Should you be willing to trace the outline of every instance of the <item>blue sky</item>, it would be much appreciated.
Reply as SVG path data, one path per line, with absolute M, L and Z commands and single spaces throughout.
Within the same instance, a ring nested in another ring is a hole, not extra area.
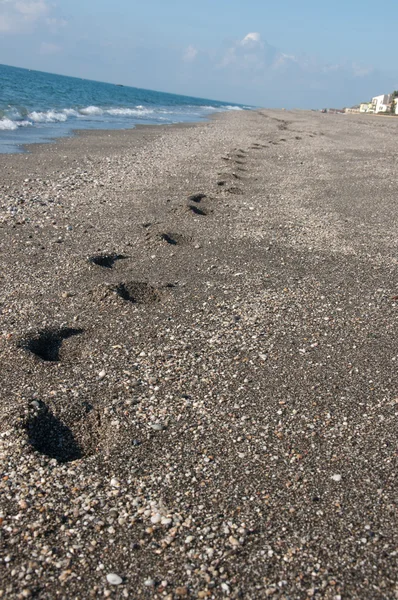
M 396 0 L 386 0 L 378 7 L 368 0 L 332 1 L 312 0 L 273 2 L 262 0 L 119 0 L 0 0 L 0 63 L 152 89 L 269 107 L 304 108 L 351 105 L 398 87 L 398 68 L 396 34 Z

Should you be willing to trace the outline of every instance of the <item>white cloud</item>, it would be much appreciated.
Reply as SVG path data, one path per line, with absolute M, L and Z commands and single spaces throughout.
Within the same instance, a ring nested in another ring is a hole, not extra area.
M 68 23 L 65 19 L 52 17 L 45 18 L 45 22 L 51 32 L 52 33 L 56 33 L 61 29 L 65 27 Z
M 254 47 L 258 46 L 263 47 L 263 45 L 261 39 L 261 35 L 257 32 L 251 32 L 246 35 L 239 43 L 239 45 L 243 46 Z
M 198 54 L 198 50 L 193 46 L 191 45 L 185 50 L 184 54 L 183 59 L 185 62 L 190 62 L 194 61 Z
M 47 0 L 0 0 L 0 32 L 5 33 L 20 33 L 28 31 L 37 25 L 42 24 L 54 32 L 67 23 L 62 19 L 58 19 L 52 16 L 54 5 Z
M 60 52 L 62 49 L 61 47 L 55 44 L 46 42 L 42 42 L 39 50 L 40 54 L 45 55 L 52 55 Z
M 247 34 L 244 38 L 238 41 L 232 46 L 225 51 L 224 55 L 218 64 L 219 68 L 235 67 L 241 70 L 252 71 L 258 71 L 264 68 L 269 61 L 269 55 L 275 51 L 266 43 L 262 42 L 261 35 L 257 32 L 252 32 Z
M 299 60 L 296 56 L 288 54 L 282 53 L 278 53 L 272 65 L 272 69 L 276 70 L 294 64 L 302 67 L 306 66 L 304 62 Z
M 45 15 L 49 12 L 49 7 L 44 0 L 27 0 L 23 1 L 19 0 L 14 3 L 16 12 L 23 16 L 25 18 L 29 20 L 36 20 Z

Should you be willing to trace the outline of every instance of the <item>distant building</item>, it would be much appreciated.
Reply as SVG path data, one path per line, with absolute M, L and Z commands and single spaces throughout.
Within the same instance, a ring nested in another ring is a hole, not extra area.
M 391 94 L 386 94 L 384 95 L 380 95 L 373 98 L 372 99 L 372 104 L 373 112 L 375 113 L 388 112 L 390 106 L 391 100 Z
M 354 113 L 358 113 L 360 112 L 360 108 L 359 106 L 355 106 L 353 107 L 349 107 L 344 109 L 345 113 L 353 114 Z
M 370 113 L 374 112 L 372 102 L 369 102 L 365 103 L 361 103 L 360 105 L 359 112 L 364 113 Z

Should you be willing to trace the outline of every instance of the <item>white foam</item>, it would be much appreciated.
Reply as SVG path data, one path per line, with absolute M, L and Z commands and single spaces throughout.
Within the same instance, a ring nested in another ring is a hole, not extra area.
M 89 106 L 79 110 L 80 114 L 87 115 L 101 115 L 103 114 L 103 110 L 100 108 L 96 106 Z
M 115 116 L 138 116 L 142 115 L 151 114 L 154 112 L 152 109 L 146 109 L 143 107 L 138 109 L 138 106 L 137 109 L 121 108 L 110 109 L 106 110 L 106 113 Z
M 66 108 L 65 110 L 64 108 L 62 112 L 68 117 L 70 116 L 74 117 L 78 117 L 81 116 L 79 112 L 77 110 L 70 108 Z
M 4 118 L 0 119 L 0 130 L 10 130 L 8 131 L 14 130 L 18 128 L 17 124 L 13 121 L 7 118 Z
M 228 110 L 232 110 L 241 111 L 244 109 L 238 106 L 226 106 L 225 108 Z
M 58 112 L 50 110 L 46 112 L 40 112 L 34 111 L 28 114 L 28 118 L 32 121 L 38 123 L 44 123 L 65 122 L 67 119 L 67 115 L 62 112 Z

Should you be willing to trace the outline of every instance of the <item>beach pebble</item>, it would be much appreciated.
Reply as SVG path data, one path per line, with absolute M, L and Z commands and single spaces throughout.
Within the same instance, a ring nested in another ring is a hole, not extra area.
M 158 524 L 161 520 L 162 518 L 160 514 L 158 512 L 151 517 L 151 520 L 152 524 Z
M 161 431 L 166 428 L 165 427 L 162 423 L 154 423 L 150 425 L 153 430 L 157 431 Z
M 101 379 L 102 379 L 106 376 L 106 372 L 105 370 L 101 370 L 98 374 L 98 378 Z
M 106 578 L 109 584 L 114 585 L 118 585 L 122 584 L 122 578 L 118 575 L 114 573 L 109 573 L 111 574 L 107 574 Z
M 144 581 L 144 585 L 147 587 L 154 587 L 155 585 L 155 581 L 153 579 L 149 578 Z
M 335 481 L 336 482 L 340 482 L 342 477 L 341 474 L 336 474 L 332 476 L 331 479 Z

